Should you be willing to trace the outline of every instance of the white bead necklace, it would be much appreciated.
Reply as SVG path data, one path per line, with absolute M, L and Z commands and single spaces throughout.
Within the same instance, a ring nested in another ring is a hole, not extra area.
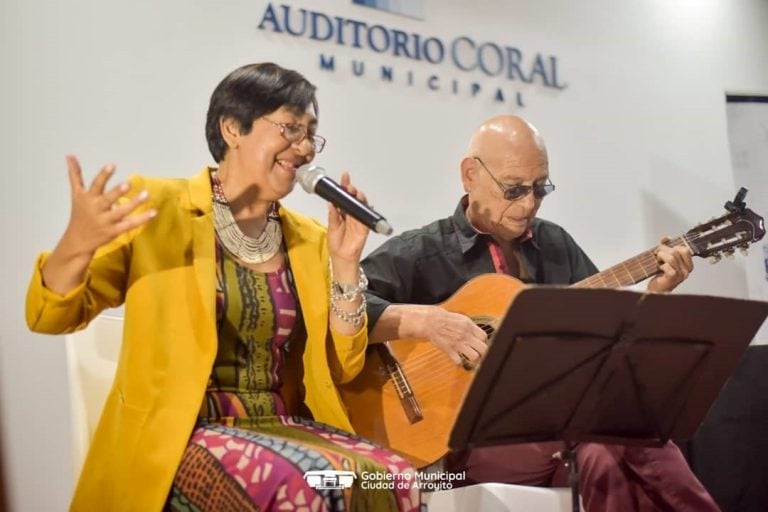
M 211 172 L 214 221 L 215 230 L 221 243 L 228 252 L 245 263 L 258 264 L 270 260 L 278 251 L 282 243 L 282 231 L 279 218 L 273 205 L 268 213 L 266 225 L 258 237 L 254 238 L 243 233 L 233 216 L 216 171 Z

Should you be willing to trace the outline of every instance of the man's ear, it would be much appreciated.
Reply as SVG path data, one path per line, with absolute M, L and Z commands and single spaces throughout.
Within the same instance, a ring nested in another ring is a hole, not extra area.
M 241 136 L 240 124 L 232 117 L 220 119 L 219 125 L 222 136 L 229 149 L 237 149 L 239 146 L 239 140 Z
M 464 191 L 468 193 L 477 179 L 477 163 L 475 159 L 470 157 L 465 157 L 461 162 L 461 177 Z

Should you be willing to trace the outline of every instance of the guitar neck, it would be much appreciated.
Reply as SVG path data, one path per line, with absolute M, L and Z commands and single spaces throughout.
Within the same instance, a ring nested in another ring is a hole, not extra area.
M 617 288 L 629 286 L 643 281 L 659 272 L 658 263 L 653 248 L 587 278 L 572 285 L 575 288 Z M 671 247 L 680 246 L 689 246 L 683 235 L 673 239 L 665 244 Z

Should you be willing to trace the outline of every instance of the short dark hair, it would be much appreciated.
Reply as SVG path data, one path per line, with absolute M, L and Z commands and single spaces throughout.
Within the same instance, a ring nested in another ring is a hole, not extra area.
M 206 134 L 209 150 L 217 163 L 223 160 L 228 149 L 221 133 L 219 124 L 222 119 L 231 118 L 237 121 L 243 134 L 248 134 L 255 119 L 275 111 L 284 106 L 303 114 L 311 103 L 314 108 L 316 116 L 319 112 L 315 95 L 316 87 L 296 71 L 285 69 L 274 63 L 258 63 L 243 66 L 233 71 L 220 82 L 212 94 L 206 119 Z

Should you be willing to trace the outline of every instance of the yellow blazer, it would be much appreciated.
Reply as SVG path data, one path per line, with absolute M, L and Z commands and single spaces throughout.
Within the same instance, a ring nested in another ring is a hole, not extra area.
M 84 283 L 62 297 L 44 287 L 40 270 L 48 255 L 40 255 L 27 295 L 26 320 L 31 330 L 58 335 L 83 328 L 103 309 L 125 303 L 125 325 L 117 371 L 74 494 L 71 511 L 157 511 L 162 508 L 199 412 L 217 349 L 215 314 L 215 261 L 211 190 L 207 168 L 189 180 L 131 177 L 133 194 L 146 188 L 159 215 L 154 220 L 99 249 L 89 267 Z M 315 221 L 280 207 L 284 237 L 308 336 L 303 356 L 305 401 L 317 421 L 353 432 L 334 383 L 349 382 L 362 368 L 367 340 L 366 324 L 353 336 L 345 336 L 329 329 L 329 261 L 325 228 Z

